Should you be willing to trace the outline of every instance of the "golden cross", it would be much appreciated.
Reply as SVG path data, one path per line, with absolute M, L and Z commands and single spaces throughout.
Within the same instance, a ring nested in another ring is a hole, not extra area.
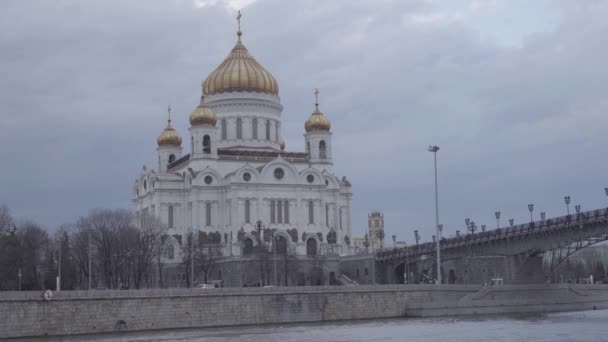
M 319 92 L 317 88 L 315 88 L 315 93 L 314 91 L 315 97 L 315 104 L 318 105 L 318 96 Z
M 171 122 L 171 110 L 172 112 L 170 105 L 168 107 L 168 122 L 169 126 Z
M 241 29 L 240 24 L 240 20 L 242 16 L 241 12 L 239 11 L 241 10 L 238 10 L 237 19 L 236 17 L 238 25 L 238 31 L 237 31 L 240 35 Z

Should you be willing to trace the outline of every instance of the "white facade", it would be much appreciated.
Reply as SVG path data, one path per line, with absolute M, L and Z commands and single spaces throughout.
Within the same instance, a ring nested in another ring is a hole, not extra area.
M 311 254 L 306 244 L 315 244 L 318 255 L 329 249 L 340 254 L 353 254 L 354 248 L 349 244 L 352 237 L 352 224 L 351 220 L 352 198 L 351 186 L 346 177 L 338 178 L 333 171 L 330 130 L 305 132 L 302 148 L 305 152 L 289 152 L 281 149 L 281 113 L 283 108 L 277 94 L 243 90 L 204 94 L 204 104 L 218 116 L 216 125 L 192 125 L 189 130 L 189 136 L 184 138 L 183 157 L 181 146 L 159 146 L 157 171 L 144 168 L 134 184 L 133 203 L 136 217 L 148 213 L 159 217 L 169 228 L 168 243 L 173 245 L 175 262 L 181 262 L 180 246 L 189 232 L 218 233 L 224 246 L 224 255 L 241 255 L 245 239 L 250 239 L 249 243 L 256 243 L 252 233 L 258 220 L 265 226 L 274 229 L 288 241 L 288 245 L 299 255 Z M 210 139 L 209 149 L 203 149 L 203 139 Z M 186 116 L 177 114 L 173 120 L 184 120 Z

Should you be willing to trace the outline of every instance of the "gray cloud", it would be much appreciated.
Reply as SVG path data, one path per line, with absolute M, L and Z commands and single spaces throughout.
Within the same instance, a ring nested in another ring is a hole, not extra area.
M 440 144 L 439 161 L 441 219 L 450 234 L 461 227 L 466 216 L 493 227 L 493 210 L 502 209 L 505 220 L 513 216 L 518 222 L 526 221 L 528 202 L 552 216 L 563 213 L 563 196 L 569 194 L 585 208 L 607 206 L 603 194 L 607 165 L 602 155 L 608 144 L 605 89 L 608 79 L 606 65 L 608 50 L 602 40 L 608 33 L 608 5 L 595 1 L 560 2 L 537 8 L 539 21 L 546 17 L 545 12 L 560 12 L 559 20 L 543 31 L 534 31 L 533 21 L 518 45 L 508 45 L 493 38 L 492 24 L 476 25 L 474 19 L 491 10 L 467 4 L 456 10 L 441 8 L 438 1 L 259 1 L 243 9 L 244 45 L 278 78 L 284 110 L 283 128 L 288 150 L 303 150 L 303 124 L 312 109 L 312 88 L 321 89 L 321 108 L 332 120 L 337 173 L 348 176 L 354 184 L 354 223 L 363 232 L 368 211 L 377 209 L 385 211 L 388 234 L 411 240 L 413 228 L 429 239 L 433 224 L 432 156 L 425 149 L 430 144 Z M 166 104 L 173 105 L 176 125 L 183 136 L 187 133 L 187 114 L 197 104 L 202 79 L 224 58 L 234 43 L 234 13 L 219 2 L 199 9 L 190 1 L 98 1 L 2 1 L 0 13 L 0 50 L 2 54 L 0 89 L 0 158 L 3 166 L 0 181 L 0 202 L 9 205 L 18 216 L 32 218 L 52 228 L 87 212 L 92 207 L 130 207 L 131 185 L 143 163 L 154 166 L 155 138 L 164 126 Z M 499 2 L 517 12 L 510 2 Z

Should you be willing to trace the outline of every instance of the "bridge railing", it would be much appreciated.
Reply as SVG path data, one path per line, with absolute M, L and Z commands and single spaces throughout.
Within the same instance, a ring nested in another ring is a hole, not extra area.
M 557 229 L 574 224 L 584 223 L 602 220 L 608 218 L 608 208 L 602 208 L 579 213 L 566 215 L 538 221 L 506 227 L 498 228 L 476 233 L 441 239 L 440 244 L 442 249 L 453 248 L 460 247 L 485 241 L 499 239 L 526 234 L 532 232 L 536 232 Z M 425 243 L 389 250 L 376 252 L 379 258 L 395 257 L 399 257 L 407 255 L 416 255 L 429 253 L 436 249 L 436 242 L 425 242 Z

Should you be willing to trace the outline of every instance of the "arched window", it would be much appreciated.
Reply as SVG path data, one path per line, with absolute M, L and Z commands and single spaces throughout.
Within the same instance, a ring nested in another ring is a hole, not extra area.
M 266 140 L 270 141 L 270 120 L 266 120 Z
M 211 144 L 210 137 L 209 135 L 205 135 L 203 138 L 203 153 L 208 154 L 212 153 L 211 152 Z
M 315 239 L 314 238 L 310 238 L 306 241 L 307 255 L 308 256 L 316 256 L 317 254 L 317 243 Z
M 275 202 L 276 201 L 272 200 L 270 202 L 270 219 L 272 224 L 276 223 L 275 216 Z
M 319 144 L 319 154 L 321 159 L 323 159 L 327 158 L 326 151 L 326 145 L 325 141 L 321 140 Z
M 276 252 L 283 255 L 287 254 L 287 241 L 284 236 L 278 235 L 276 238 L 275 243 L 276 241 Z
M 279 123 L 277 122 L 275 122 L 275 142 L 278 142 L 279 140 Z
M 173 163 L 176 159 L 175 155 L 173 154 L 172 153 L 169 157 L 168 162 L 169 164 Z
M 253 241 L 249 238 L 245 238 L 243 241 L 243 255 L 251 255 L 253 252 L 253 246 L 254 248 Z
M 171 259 L 170 260 L 174 259 L 175 249 L 174 245 L 173 244 L 169 244 L 167 247 L 166 254 L 167 259 Z
M 245 200 L 245 223 L 250 223 L 250 200 Z
M 306 153 L 310 155 L 311 151 L 310 146 L 310 142 L 307 142 L 306 145 Z
M 169 228 L 173 228 L 174 226 L 174 208 L 171 204 L 168 208 L 168 226 Z
M 211 226 L 211 203 L 206 203 L 206 226 Z
M 313 202 L 311 199 L 308 203 L 308 218 L 309 224 L 314 224 L 314 207 Z
M 227 124 L 226 119 L 222 119 L 221 122 L 221 134 L 222 140 L 226 140 L 227 138 Z
M 289 224 L 289 202 L 290 201 L 286 200 L 284 202 L 284 223 Z
M 237 122 L 236 120 L 237 126 L 237 139 L 242 139 L 242 120 L 241 118 L 237 118 Z
M 253 118 L 252 123 L 252 139 L 258 139 L 258 129 L 257 124 L 258 126 L 258 122 L 257 118 Z
M 283 223 L 282 217 L 283 215 L 282 205 L 282 201 L 280 200 L 279 200 L 275 203 L 277 203 L 277 210 L 276 208 L 277 214 L 277 223 Z

